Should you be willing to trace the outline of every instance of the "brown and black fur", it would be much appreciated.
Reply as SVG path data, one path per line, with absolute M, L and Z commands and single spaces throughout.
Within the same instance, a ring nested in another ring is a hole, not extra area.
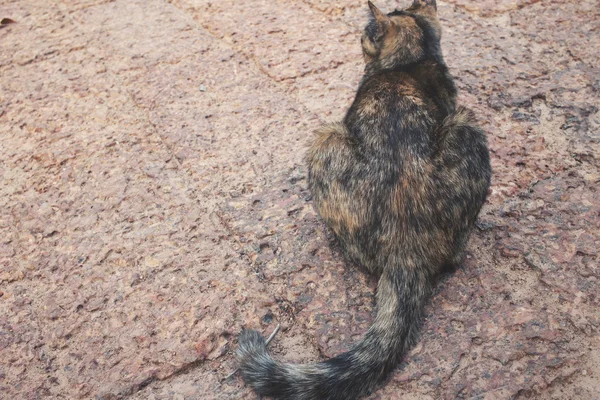
M 334 233 L 348 259 L 379 276 L 377 295 L 377 315 L 372 326 L 361 340 L 348 352 L 323 362 L 310 365 L 283 364 L 272 359 L 260 334 L 251 330 L 244 331 L 239 338 L 238 356 L 243 379 L 260 394 L 280 399 L 313 400 L 322 399 L 339 400 L 356 399 L 373 391 L 416 342 L 425 304 L 437 277 L 443 272 L 452 270 L 460 263 L 465 244 L 488 193 L 491 171 L 485 134 L 473 124 L 471 113 L 455 104 L 456 90 L 439 48 L 441 31 L 434 0 L 415 0 L 411 7 L 385 15 L 369 2 L 372 17 L 363 34 L 362 45 L 366 64 L 365 73 L 353 103 L 342 122 L 322 127 L 308 152 L 309 184 L 317 211 Z

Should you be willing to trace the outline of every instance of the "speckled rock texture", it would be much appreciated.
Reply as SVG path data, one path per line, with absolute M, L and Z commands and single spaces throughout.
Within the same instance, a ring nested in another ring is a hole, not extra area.
M 302 157 L 314 129 L 322 123 L 339 120 L 351 102 L 363 69 L 359 40 L 367 9 L 362 1 L 273 0 L 223 1 L 193 0 L 1 0 L 0 7 L 0 399 L 256 399 L 233 372 L 236 337 L 244 325 L 269 334 L 278 323 L 283 328 L 270 346 L 277 359 L 308 363 L 343 352 L 369 327 L 373 317 L 375 280 L 345 262 L 312 206 Z M 427 311 L 420 342 L 391 377 L 370 399 L 600 399 L 600 8 L 595 0 L 448 0 L 439 2 L 445 57 L 460 90 L 460 102 L 474 110 L 489 137 L 494 173 L 492 189 L 461 269 L 441 280 Z M 382 0 L 377 5 L 388 12 L 409 2 Z

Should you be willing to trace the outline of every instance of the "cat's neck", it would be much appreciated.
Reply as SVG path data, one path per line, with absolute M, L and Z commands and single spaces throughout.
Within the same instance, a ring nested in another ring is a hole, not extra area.
M 366 63 L 363 76 L 361 83 L 373 76 L 380 73 L 390 72 L 390 71 L 411 73 L 420 69 L 438 69 L 447 70 L 447 67 L 441 54 L 438 55 L 425 57 L 417 59 L 383 63 L 379 60 Z

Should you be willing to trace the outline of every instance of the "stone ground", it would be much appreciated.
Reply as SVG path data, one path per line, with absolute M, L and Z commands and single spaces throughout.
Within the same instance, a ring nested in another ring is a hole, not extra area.
M 255 399 L 237 376 L 226 378 L 236 368 L 232 355 L 241 326 L 252 326 L 268 334 L 278 322 L 283 328 L 271 346 L 276 358 L 297 362 L 315 361 L 343 351 L 366 330 L 372 320 L 374 281 L 344 263 L 312 208 L 302 158 L 312 131 L 322 122 L 339 120 L 350 103 L 362 72 L 359 38 L 367 7 L 362 1 L 204 0 L 0 0 L 1 23 L 0 35 L 0 399 Z M 442 280 L 428 310 L 421 341 L 387 383 L 369 399 L 600 399 L 600 158 L 600 11 L 595 0 L 449 0 L 439 3 L 445 56 L 460 89 L 460 102 L 475 110 L 489 136 L 494 172 L 493 187 L 462 269 Z M 378 6 L 389 11 L 408 2 L 380 0 Z

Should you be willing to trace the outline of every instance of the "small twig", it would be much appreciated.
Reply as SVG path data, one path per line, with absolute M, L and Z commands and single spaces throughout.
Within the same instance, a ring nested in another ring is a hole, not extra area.
M 265 343 L 267 347 L 269 344 L 273 339 L 276 335 L 280 329 L 280 325 L 279 323 L 271 334 L 266 340 Z M 226 381 L 234 375 L 239 371 L 239 368 L 238 368 L 235 370 L 223 379 L 219 384 L 220 385 L 221 383 Z
M 268 346 L 269 344 L 278 332 L 280 328 L 280 324 L 279 323 L 271 334 L 266 340 L 266 345 Z
M 221 385 L 223 381 L 224 382 L 226 381 L 234 375 L 239 371 L 239 368 L 238 368 L 224 378 L 219 384 L 220 385 Z

